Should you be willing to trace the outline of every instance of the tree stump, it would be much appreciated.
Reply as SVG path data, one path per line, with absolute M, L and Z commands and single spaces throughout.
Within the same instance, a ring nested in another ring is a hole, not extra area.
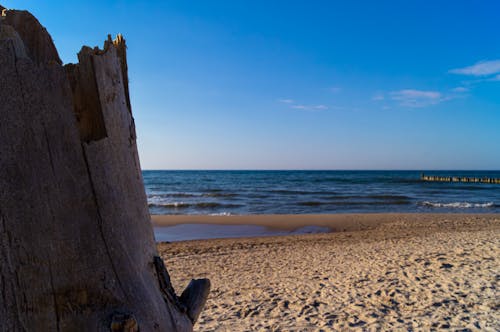
M 83 47 L 78 55 L 79 63 L 63 66 L 49 34 L 29 12 L 8 10 L 0 22 L 0 286 L 2 297 L 0 303 L 0 331 L 190 331 L 206 300 L 210 285 L 208 280 L 192 282 L 185 293 L 190 295 L 186 304 L 175 294 L 164 266 L 159 264 L 137 151 L 135 129 L 129 100 L 125 41 L 120 35 L 114 40 L 108 37 L 103 49 Z

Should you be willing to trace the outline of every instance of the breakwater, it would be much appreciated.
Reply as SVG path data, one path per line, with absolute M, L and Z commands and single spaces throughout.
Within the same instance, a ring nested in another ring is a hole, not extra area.
M 471 177 L 449 176 L 432 176 L 421 174 L 420 178 L 422 181 L 441 182 L 452 182 L 475 183 L 499 184 L 500 184 L 500 178 L 478 177 Z

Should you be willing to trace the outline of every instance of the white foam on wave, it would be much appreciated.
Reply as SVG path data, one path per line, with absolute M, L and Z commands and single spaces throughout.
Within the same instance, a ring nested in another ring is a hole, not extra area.
M 161 204 L 164 206 L 181 207 L 186 206 L 189 204 L 182 202 L 173 202 L 169 203 L 165 203 Z
M 168 203 L 165 199 L 165 198 L 160 195 L 152 195 L 147 197 L 148 204 L 153 204 L 160 205 L 158 204 Z
M 229 212 L 219 212 L 221 213 L 216 213 L 208 214 L 211 216 L 229 216 L 233 215 Z
M 149 202 L 148 204 L 149 206 L 166 207 L 178 208 L 185 207 L 189 207 L 190 205 L 190 204 L 183 202 L 166 202 L 159 201 L 155 202 Z
M 452 202 L 448 203 L 436 202 L 423 201 L 425 202 L 420 203 L 420 205 L 430 207 L 434 207 L 455 208 L 490 208 L 495 206 L 496 205 L 492 202 L 482 203 L 460 202 Z

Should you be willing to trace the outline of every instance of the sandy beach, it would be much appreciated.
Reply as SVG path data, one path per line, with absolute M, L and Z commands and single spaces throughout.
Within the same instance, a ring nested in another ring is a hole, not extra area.
M 292 230 L 311 224 L 331 228 L 331 233 L 286 236 L 186 241 L 158 244 L 158 248 L 167 265 L 175 290 L 182 290 L 192 278 L 209 277 L 212 283 L 212 289 L 206 306 L 194 330 L 199 331 L 271 331 L 422 330 L 499 331 L 500 327 L 499 299 L 500 265 L 500 215 L 472 214 L 347 214 L 343 215 L 262 216 L 212 217 L 206 216 L 153 216 L 154 226 L 170 226 L 185 223 L 245 224 Z

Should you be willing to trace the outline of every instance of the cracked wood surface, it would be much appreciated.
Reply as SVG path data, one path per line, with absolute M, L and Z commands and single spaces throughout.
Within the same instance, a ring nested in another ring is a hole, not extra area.
M 153 261 L 157 255 L 137 152 L 134 120 L 131 113 L 126 72 L 125 41 L 121 36 L 114 41 L 107 39 L 104 50 L 83 48 L 79 55 L 80 64 L 63 67 L 50 36 L 32 15 L 24 11 L 7 11 L 7 16 L 0 23 L 0 224 L 0 288 L 3 292 L 0 307 L 0 331 L 108 331 L 112 327 L 129 326 L 116 321 L 116 317 L 134 317 L 134 325 L 142 331 L 192 331 L 192 320 L 173 302 L 165 301 Z

